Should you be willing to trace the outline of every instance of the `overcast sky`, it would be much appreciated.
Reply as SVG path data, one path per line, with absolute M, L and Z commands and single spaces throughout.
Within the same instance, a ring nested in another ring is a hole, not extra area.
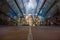
M 31 13 L 33 17 L 37 4 L 36 0 L 23 0 L 25 1 L 24 4 L 24 5 L 26 9 L 26 15 L 28 16 L 29 13 Z
M 23 0 L 23 3 L 22 3 L 22 0 L 16 0 L 20 8 L 21 8 L 22 11 L 24 12 L 24 11 L 26 11 L 26 16 L 28 16 L 29 13 L 31 13 L 34 19 L 34 14 L 36 10 L 38 13 L 39 9 L 44 1 L 44 0 Z M 19 12 L 17 9 L 19 8 L 15 6 L 14 7 L 12 6 L 13 9 L 16 9 L 15 11 L 18 13 Z M 22 15 L 22 13 L 20 13 L 20 17 Z M 41 18 L 42 15 L 39 14 Z M 24 3 L 24 6 L 23 6 L 23 3 Z M 37 3 L 39 4 L 37 5 Z M 36 7 L 38 8 L 36 9 Z M 26 9 L 26 10 L 23 10 Z M 12 3 L 13 4 L 13 3 Z M 15 4 L 15 3 L 14 3 Z M 24 7 L 25 7 L 25 8 Z M 41 13 L 41 12 L 40 12 Z

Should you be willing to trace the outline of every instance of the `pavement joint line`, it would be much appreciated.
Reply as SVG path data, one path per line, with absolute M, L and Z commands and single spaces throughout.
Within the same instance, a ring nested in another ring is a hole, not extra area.
M 32 32 L 31 31 L 31 25 L 29 28 L 28 39 L 29 40 L 33 40 Z

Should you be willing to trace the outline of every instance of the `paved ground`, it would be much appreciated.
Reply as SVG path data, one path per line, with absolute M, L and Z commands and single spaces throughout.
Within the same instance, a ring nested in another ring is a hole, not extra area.
M 34 40 L 60 40 L 60 27 L 55 26 L 57 27 L 49 26 L 51 27 L 46 26 L 42 26 L 40 27 L 31 27 L 31 31 L 30 29 L 31 33 L 31 35 L 30 35 L 33 39 Z M 11 27 L 6 26 L 8 27 L 0 27 L 0 40 L 28 40 L 29 32 L 29 26 L 26 26 L 22 27 L 24 26 L 18 27 L 14 26 L 16 27 L 9 26 Z M 31 39 L 30 38 L 30 40 L 31 40 Z
M 39 28 L 36 27 L 32 28 L 32 32 L 33 38 L 35 40 L 60 40 L 60 28 L 58 27 L 43 27 Z

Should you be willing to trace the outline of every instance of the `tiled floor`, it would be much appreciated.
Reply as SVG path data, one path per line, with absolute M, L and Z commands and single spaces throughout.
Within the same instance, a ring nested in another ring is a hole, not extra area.
M 23 27 L 0 27 L 0 40 L 28 40 L 29 28 L 28 26 L 23 26 L 25 27 L 21 26 Z M 50 27 L 44 26 L 40 28 L 36 27 L 31 27 L 32 34 L 33 40 L 60 40 L 60 27 Z

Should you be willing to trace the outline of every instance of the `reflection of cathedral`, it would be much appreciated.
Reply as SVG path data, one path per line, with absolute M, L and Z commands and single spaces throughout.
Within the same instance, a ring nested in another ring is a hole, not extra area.
M 36 15 L 35 14 L 33 19 L 32 16 L 32 14 L 28 14 L 27 18 L 26 19 L 26 15 L 23 15 L 21 22 L 21 24 L 27 24 L 31 26 L 39 25 L 40 24 L 40 20 L 38 16 Z
M 31 27 L 33 24 L 33 19 L 31 14 L 29 14 L 28 17 L 28 23 Z
M 26 15 L 23 15 L 21 22 L 21 24 L 27 24 L 26 19 Z
M 40 20 L 38 16 L 36 15 L 34 15 L 34 24 L 36 25 L 40 24 Z

